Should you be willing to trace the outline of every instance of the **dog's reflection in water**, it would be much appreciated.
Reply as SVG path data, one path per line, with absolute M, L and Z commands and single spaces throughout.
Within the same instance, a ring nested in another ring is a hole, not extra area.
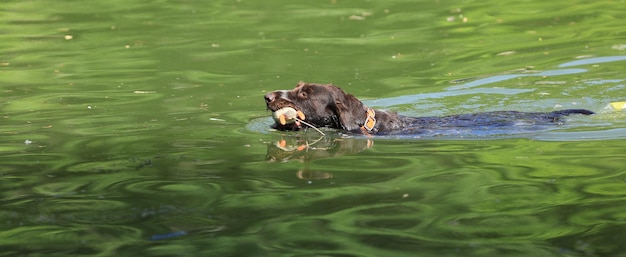
M 349 138 L 335 138 L 322 136 L 322 137 L 312 140 L 308 137 L 290 137 L 282 138 L 268 145 L 267 151 L 266 160 L 270 162 L 287 162 L 291 161 L 306 162 L 319 159 L 331 158 L 345 155 L 349 155 L 358 153 L 373 146 L 373 142 L 371 139 Z M 296 173 L 297 177 L 304 180 L 319 179 L 329 179 L 333 177 L 332 173 L 321 171 L 314 171 L 304 167 Z

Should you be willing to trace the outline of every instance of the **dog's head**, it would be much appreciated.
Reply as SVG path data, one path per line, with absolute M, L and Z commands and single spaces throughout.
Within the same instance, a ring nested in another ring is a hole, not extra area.
M 367 108 L 354 96 L 346 93 L 339 87 L 329 84 L 326 85 L 301 82 L 293 89 L 274 91 L 265 95 L 266 107 L 273 112 L 286 107 L 290 107 L 302 112 L 305 116 L 305 121 L 317 127 L 326 127 L 346 130 L 350 131 L 358 129 L 364 124 L 366 118 Z M 298 130 L 301 124 L 293 123 L 284 125 L 276 123 L 273 127 L 280 130 Z

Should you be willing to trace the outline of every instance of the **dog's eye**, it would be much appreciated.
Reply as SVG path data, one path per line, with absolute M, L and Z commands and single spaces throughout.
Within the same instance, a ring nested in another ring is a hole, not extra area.
M 304 98 L 308 97 L 307 96 L 307 93 L 303 91 L 302 91 L 298 93 L 299 97 Z

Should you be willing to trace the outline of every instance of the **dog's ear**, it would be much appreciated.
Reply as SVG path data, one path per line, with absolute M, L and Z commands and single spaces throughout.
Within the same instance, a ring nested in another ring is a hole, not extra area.
M 367 109 L 365 105 L 359 100 L 351 94 L 347 94 L 340 89 L 338 89 L 333 95 L 336 109 L 335 112 L 339 119 L 340 124 L 343 129 L 350 131 L 356 130 L 360 128 L 364 123 L 367 116 Z

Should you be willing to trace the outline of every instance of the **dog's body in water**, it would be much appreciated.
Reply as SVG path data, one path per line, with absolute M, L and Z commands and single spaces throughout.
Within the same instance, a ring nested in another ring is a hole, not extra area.
M 445 131 L 504 131 L 509 130 L 513 132 L 521 129 L 532 131 L 543 129 L 563 123 L 563 117 L 574 114 L 590 115 L 594 112 L 583 109 L 569 109 L 547 112 L 498 111 L 454 115 L 438 117 L 413 117 L 400 115 L 395 112 L 369 108 L 354 96 L 346 93 L 339 87 L 329 84 L 317 84 L 300 82 L 294 89 L 274 91 L 265 95 L 266 104 L 268 109 L 275 112 L 283 108 L 292 108 L 304 114 L 306 123 L 316 127 L 325 127 L 343 130 L 344 132 L 372 135 L 403 134 L 418 134 L 441 133 L 445 135 Z M 279 130 L 298 130 L 302 128 L 302 123 L 281 124 L 277 122 L 271 126 Z

